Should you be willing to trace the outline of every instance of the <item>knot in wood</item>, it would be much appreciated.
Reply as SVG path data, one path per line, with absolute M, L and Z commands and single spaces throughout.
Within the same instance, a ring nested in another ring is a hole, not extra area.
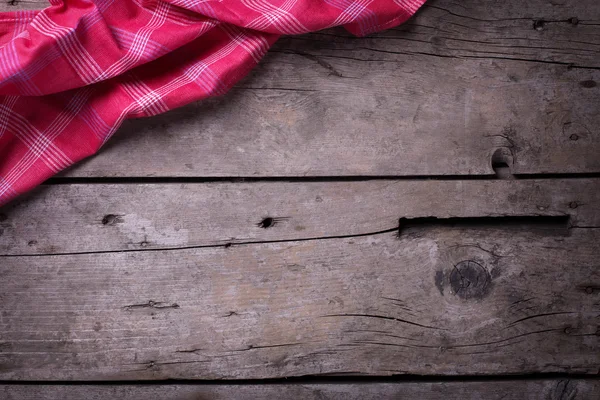
M 451 288 L 454 295 L 464 299 L 479 299 L 485 297 L 490 286 L 491 277 L 487 269 L 480 264 L 472 260 L 466 260 L 460 262 L 454 266 L 449 279 Z

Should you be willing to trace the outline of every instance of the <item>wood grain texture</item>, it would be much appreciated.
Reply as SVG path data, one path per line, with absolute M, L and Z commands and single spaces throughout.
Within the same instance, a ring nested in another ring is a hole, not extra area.
M 489 159 L 499 149 L 515 174 L 600 172 L 600 85 L 600 11 L 595 0 L 523 1 L 469 1 L 431 0 L 407 25 L 365 38 L 354 38 L 339 29 L 281 40 L 247 79 L 226 96 L 197 103 L 151 119 L 128 121 L 99 155 L 73 168 L 65 175 L 81 177 L 125 176 L 300 176 L 493 174 Z
M 225 97 L 199 102 L 152 119 L 129 121 L 98 155 L 65 173 L 69 176 L 291 176 L 491 174 L 490 157 L 497 150 L 502 151 L 515 174 L 558 172 L 600 172 L 600 115 L 597 111 L 600 104 L 600 11 L 595 0 L 523 1 L 477 1 L 432 0 L 406 25 L 365 38 L 354 38 L 341 29 L 282 39 L 247 79 Z M 12 9 L 46 2 L 18 2 L 15 7 L 3 2 L 0 9 Z
M 396 231 L 357 237 L 174 250 L 67 255 L 2 257 L 0 265 L 2 304 L 0 355 L 0 379 L 97 380 L 158 379 L 247 379 L 332 374 L 390 375 L 395 374 L 521 374 L 544 372 L 597 374 L 600 363 L 599 315 L 600 311 L 600 265 L 597 258 L 600 229 L 533 226 L 423 226 L 406 229 L 399 238 Z
M 563 380 L 529 380 L 468 382 L 423 382 L 340 384 L 288 384 L 242 385 L 229 384 L 217 385 L 174 384 L 168 385 L 120 385 L 116 386 L 102 385 L 0 385 L 0 396 L 5 400 L 79 400 L 83 399 L 92 400 L 117 399 L 140 400 L 154 399 L 169 400 L 248 400 L 261 399 L 265 400 L 294 399 L 319 400 L 371 400 L 401 399 L 446 400 L 568 400 L 596 400 L 600 394 L 600 384 L 599 380 L 565 379 Z
M 600 179 L 536 180 L 414 181 L 378 180 L 347 182 L 274 182 L 187 184 L 129 184 L 57 185 L 44 187 L 28 197 L 0 210 L 0 255 L 18 255 L 156 249 L 196 246 L 222 246 L 240 243 L 307 239 L 359 235 L 393 229 L 401 218 L 437 217 L 570 216 L 570 226 L 600 226 Z M 271 217 L 272 225 L 266 227 L 260 222 Z
M 194 184 L 50 185 L 0 211 L 0 379 L 43 380 L 263 379 L 310 375 L 423 375 L 563 373 L 600 373 L 600 222 L 598 178 L 553 180 L 270 182 Z M 254 72 L 226 97 L 201 102 L 149 120 L 130 121 L 99 155 L 65 174 L 78 177 L 133 176 L 257 176 L 433 175 L 492 174 L 491 158 L 498 150 L 514 174 L 600 171 L 599 10 L 596 0 L 508 1 L 468 1 L 433 0 L 406 25 L 368 38 L 352 38 L 340 29 L 281 40 Z M 400 389 L 397 385 L 370 386 L 366 397 L 453 398 L 518 397 L 524 393 L 546 399 L 597 398 L 597 381 L 502 381 L 486 387 L 484 382 L 425 384 Z M 121 394 L 134 396 L 230 397 L 234 386 L 204 387 L 182 385 L 142 387 L 69 387 L 105 398 Z M 301 398 L 352 398 L 355 385 L 337 386 L 339 391 L 305 385 L 288 387 Z M 0 397 L 61 395 L 62 387 L 2 386 Z M 399 218 L 495 217 L 445 224 L 438 221 L 403 226 Z M 281 386 L 245 386 L 243 396 L 281 397 Z M 506 217 L 534 217 L 510 224 Z M 546 218 L 568 216 L 568 224 Z M 16 9 L 4 1 L 0 10 Z M 32 8 L 42 2 L 18 3 Z

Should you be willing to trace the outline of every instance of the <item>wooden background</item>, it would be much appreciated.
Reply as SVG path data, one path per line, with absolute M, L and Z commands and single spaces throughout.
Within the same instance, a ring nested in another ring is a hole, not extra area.
M 431 0 L 407 24 L 366 38 L 354 38 L 341 28 L 280 40 L 255 70 L 226 96 L 197 103 L 151 119 L 128 121 L 101 152 L 0 210 L 0 395 L 6 399 L 94 398 L 383 398 L 476 399 L 483 398 L 600 399 L 600 15 L 598 0 L 464 0 Z M 2 1 L 0 11 L 44 7 L 45 1 Z M 196 383 L 142 384 L 164 379 L 186 379 Z M 364 377 L 326 382 L 322 376 Z M 88 384 L 61 385 L 69 379 Z M 284 384 L 276 379 L 302 377 Z M 32 381 L 53 381 L 38 387 Z M 96 386 L 89 381 L 114 382 Z

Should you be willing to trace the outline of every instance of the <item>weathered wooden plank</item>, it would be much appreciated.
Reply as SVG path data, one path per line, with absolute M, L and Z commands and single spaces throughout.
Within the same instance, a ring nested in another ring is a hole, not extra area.
M 319 32 L 310 35 L 287 37 L 280 41 L 275 50 L 284 51 L 291 46 L 293 41 L 320 42 L 310 47 L 319 55 L 335 56 L 348 51 L 362 59 L 394 60 L 394 54 L 422 54 L 440 57 L 459 58 L 473 58 L 528 61 L 562 64 L 570 64 L 572 68 L 600 68 L 598 30 L 594 26 L 598 21 L 598 10 L 592 10 L 598 5 L 593 1 L 578 2 L 567 0 L 558 5 L 548 1 L 530 1 L 526 5 L 512 1 L 499 3 L 493 0 L 452 2 L 448 0 L 433 0 L 426 3 L 421 11 L 407 24 L 363 38 L 356 38 L 342 29 Z M 513 77 L 512 82 L 519 81 Z M 401 37 L 397 31 L 403 32 Z
M 196 184 L 62 185 L 46 186 L 33 195 L 0 210 L 0 255 L 45 254 L 166 248 L 219 245 L 264 241 L 293 240 L 366 234 L 396 228 L 400 218 L 437 217 L 544 216 L 569 215 L 571 226 L 600 226 L 600 179 L 569 179 L 565 180 L 537 180 L 413 181 L 379 180 L 347 182 L 272 182 Z
M 154 399 L 169 400 L 207 399 L 214 400 L 244 400 L 249 399 L 278 400 L 282 398 L 316 400 L 357 400 L 380 399 L 467 400 L 494 399 L 515 400 L 529 399 L 534 400 L 596 400 L 600 394 L 600 381 L 589 379 L 563 380 L 508 380 L 473 382 L 423 382 L 340 384 L 322 384 L 318 383 L 246 385 L 230 384 L 212 385 L 176 384 L 149 385 L 0 385 L 0 396 L 5 400 L 44 400 L 117 399 L 140 400 Z
M 523 1 L 431 0 L 407 25 L 366 38 L 352 38 L 340 29 L 281 40 L 254 72 L 227 96 L 198 103 L 149 120 L 129 121 L 99 155 L 68 171 L 69 176 L 289 176 L 493 174 L 489 158 L 498 149 L 503 149 L 514 173 L 579 172 L 600 172 L 600 90 L 596 82 L 600 81 L 600 11 L 595 0 Z
M 600 229 L 527 226 L 416 226 L 405 229 L 398 238 L 396 231 L 357 237 L 172 250 L 45 256 L 0 257 L 2 308 L 0 323 L 0 379 L 96 380 L 159 379 L 173 378 L 210 379 L 272 378 L 318 374 L 504 374 L 549 372 L 597 374 L 600 363 L 599 323 L 600 267 L 598 261 Z
M 129 122 L 99 155 L 66 173 L 70 176 L 268 176 L 407 175 L 493 174 L 489 158 L 498 149 L 503 149 L 514 173 L 600 172 L 600 90 L 596 83 L 600 81 L 600 12 L 596 0 L 566 1 L 554 5 L 542 0 L 529 1 L 525 7 L 522 1 L 465 1 L 433 0 L 406 26 L 365 39 L 348 38 L 342 29 L 280 41 L 255 71 L 231 93 L 223 97 L 200 102 L 156 118 Z M 550 20 L 542 30 L 533 29 L 535 18 Z M 576 26 L 566 21 L 573 16 L 581 20 Z

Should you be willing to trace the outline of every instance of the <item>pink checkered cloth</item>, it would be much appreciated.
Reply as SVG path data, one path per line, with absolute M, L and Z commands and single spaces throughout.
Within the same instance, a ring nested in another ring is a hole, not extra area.
M 41 11 L 20 11 L 0 14 L 0 206 L 83 158 L 93 154 L 109 139 L 125 119 L 152 116 L 200 99 L 223 94 L 252 69 L 281 35 L 295 35 L 340 25 L 344 26 L 353 34 L 361 36 L 398 25 L 415 13 L 426 0 L 89 0 L 51 0 L 51 6 Z

